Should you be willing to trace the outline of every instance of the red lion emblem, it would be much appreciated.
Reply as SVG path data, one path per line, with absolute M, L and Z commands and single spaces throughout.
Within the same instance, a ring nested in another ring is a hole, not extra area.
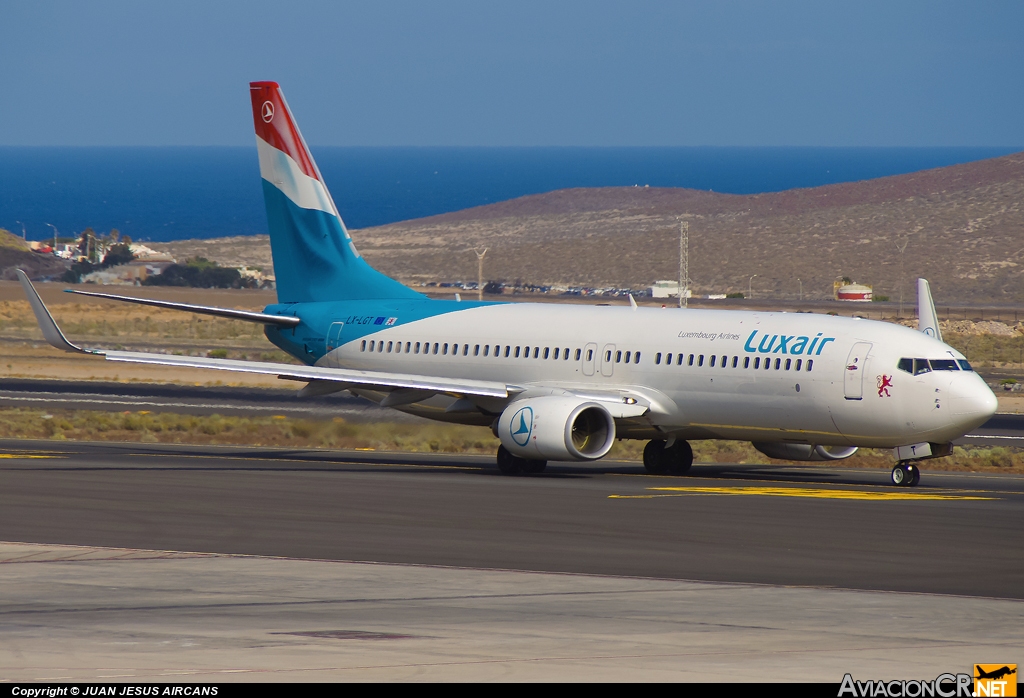
M 891 379 L 891 376 L 883 375 L 877 377 L 878 397 L 891 397 L 888 388 L 893 386 Z

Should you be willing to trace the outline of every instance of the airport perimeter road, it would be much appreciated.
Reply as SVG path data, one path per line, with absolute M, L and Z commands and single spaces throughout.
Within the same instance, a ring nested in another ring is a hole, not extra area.
M 356 421 L 407 421 L 418 419 L 394 410 L 380 408 L 368 401 L 345 392 L 309 398 L 299 398 L 296 393 L 303 383 L 296 383 L 293 390 L 282 389 L 205 386 L 21 379 L 0 379 L 0 406 L 51 409 L 79 409 L 125 411 L 147 410 L 202 415 L 214 414 L 244 416 L 285 415 L 296 418 L 330 418 L 339 416 Z
M 311 559 L 368 561 L 644 577 L 1024 598 L 1024 560 L 1018 554 L 1024 510 L 1024 477 L 926 472 L 918 489 L 887 486 L 888 472 L 816 467 L 697 465 L 689 477 L 648 477 L 636 464 L 554 465 L 543 476 L 501 477 L 490 458 L 427 455 L 159 445 L 2 441 L 0 454 L 0 541 L 264 555 Z

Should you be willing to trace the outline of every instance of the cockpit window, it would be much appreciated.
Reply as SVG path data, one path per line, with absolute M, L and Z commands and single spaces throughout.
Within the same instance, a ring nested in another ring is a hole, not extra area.
M 962 370 L 967 371 L 973 371 L 973 369 L 967 360 L 962 359 L 960 360 L 956 360 Z
M 928 360 L 926 359 L 914 358 L 914 375 L 920 375 L 931 371 Z
M 913 374 L 913 359 L 909 358 L 901 358 L 898 362 L 897 367 L 898 369 L 908 373 Z
M 955 360 L 939 359 L 934 359 L 930 361 L 932 369 L 938 371 L 958 371 L 959 369 Z

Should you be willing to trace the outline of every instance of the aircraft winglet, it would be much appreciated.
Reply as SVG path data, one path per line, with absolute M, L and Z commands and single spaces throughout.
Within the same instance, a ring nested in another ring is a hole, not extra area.
M 918 330 L 941 341 L 942 341 L 941 332 L 937 315 L 930 290 L 929 282 L 923 278 L 919 278 L 917 287 L 918 313 Z
M 92 354 L 96 354 L 100 352 L 83 349 L 69 342 L 57 325 L 26 274 L 23 270 L 17 269 L 17 275 L 43 334 L 48 343 L 58 349 L 69 352 Z

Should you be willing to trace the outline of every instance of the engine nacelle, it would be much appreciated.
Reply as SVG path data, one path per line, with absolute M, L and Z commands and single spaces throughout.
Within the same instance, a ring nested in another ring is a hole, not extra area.
M 507 406 L 498 420 L 497 435 L 504 447 L 514 455 L 522 458 L 545 460 L 596 460 L 606 455 L 614 443 L 615 435 L 614 420 L 607 408 L 596 402 L 561 396 L 543 396 L 518 400 Z
M 760 452 L 772 458 L 785 460 L 808 461 L 840 460 L 851 457 L 857 451 L 859 447 L 830 447 L 818 445 L 778 442 L 752 442 L 753 447 Z

